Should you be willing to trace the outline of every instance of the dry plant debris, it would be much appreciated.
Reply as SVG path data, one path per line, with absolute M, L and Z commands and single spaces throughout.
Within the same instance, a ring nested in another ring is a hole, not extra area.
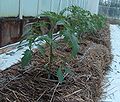
M 55 74 L 55 68 L 59 66 L 63 63 L 61 59 L 62 58 L 66 58 L 64 59 L 68 60 L 67 57 L 70 53 L 69 54 L 70 49 L 68 49 L 66 45 L 60 41 L 61 47 L 56 50 L 58 51 L 54 54 L 57 58 L 57 59 L 54 63 L 53 62 L 54 66 L 52 69 L 52 75 L 53 75 L 51 79 L 47 79 L 47 74 L 43 66 L 46 62 L 46 58 L 41 58 L 38 54 L 37 49 L 35 49 L 36 51 L 30 65 L 24 70 L 23 70 L 19 67 L 21 67 L 19 63 L 11 67 L 10 68 L 0 72 L 0 102 L 98 102 L 102 93 L 102 86 L 101 82 L 103 81 L 105 72 L 106 72 L 107 68 L 111 61 L 111 53 L 109 25 L 108 24 L 105 28 L 97 32 L 98 36 L 88 36 L 87 39 L 86 39 L 82 41 L 80 46 L 80 50 L 77 55 L 77 58 L 69 60 L 66 64 L 66 65 L 70 67 L 73 73 L 73 75 L 66 75 L 65 78 L 64 82 L 62 84 L 58 83 L 57 78 Z M 46 57 L 48 57 L 47 54 L 46 52 Z

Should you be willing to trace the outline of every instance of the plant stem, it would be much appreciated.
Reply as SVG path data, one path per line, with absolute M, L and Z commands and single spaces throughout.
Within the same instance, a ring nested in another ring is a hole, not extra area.
M 52 65 L 53 59 L 53 47 L 51 43 L 50 47 L 50 51 L 49 64 L 49 70 L 50 70 Z
M 52 67 L 53 59 L 53 45 L 51 41 L 50 46 L 50 50 L 49 63 L 49 73 L 51 68 Z M 53 37 L 54 27 L 51 27 L 50 34 L 50 38 L 52 41 Z

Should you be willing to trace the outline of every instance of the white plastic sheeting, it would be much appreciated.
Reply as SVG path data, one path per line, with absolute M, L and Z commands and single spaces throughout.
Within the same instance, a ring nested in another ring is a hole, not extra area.
M 111 41 L 112 49 L 112 53 L 114 57 L 111 65 L 111 70 L 106 77 L 107 78 L 107 82 L 105 86 L 106 86 L 104 89 L 105 94 L 106 92 L 105 96 L 101 102 L 120 102 L 120 27 L 119 27 L 116 25 L 112 25 L 110 26 L 111 36 Z
M 39 0 L 20 0 L 20 16 L 36 16 L 37 15 L 38 3 Z M 44 0 L 44 1 L 45 1 L 46 0 Z
M 38 7 L 39 11 L 39 15 L 42 11 L 51 11 L 52 3 L 50 3 L 54 0 L 39 0 L 39 9 Z M 56 0 L 54 1 L 58 1 L 60 0 Z M 57 5 L 57 4 L 56 3 L 56 5 Z
M 19 15 L 19 0 L 0 0 L 0 17 L 15 17 Z
M 62 9 L 69 6 L 74 5 L 80 6 L 81 7 L 92 12 L 93 13 L 98 13 L 98 8 L 99 0 L 0 0 L 0 17 L 13 17 L 20 16 L 18 17 L 22 18 L 22 16 L 36 16 L 42 12 L 43 11 L 53 11 L 58 12 Z
M 91 11 L 93 13 L 98 13 L 99 0 L 84 0 L 86 1 L 84 5 L 86 6 L 85 9 Z

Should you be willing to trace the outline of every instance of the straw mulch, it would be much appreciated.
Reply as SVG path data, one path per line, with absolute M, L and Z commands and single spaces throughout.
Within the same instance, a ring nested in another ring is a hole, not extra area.
M 21 67 L 19 63 L 11 67 L 10 68 L 0 72 L 0 102 L 98 102 L 102 93 L 102 84 L 101 84 L 104 78 L 104 75 L 111 61 L 110 33 L 109 29 L 109 25 L 108 24 L 105 28 L 99 31 L 95 34 L 89 36 L 81 42 L 80 46 L 80 50 L 77 55 L 76 59 L 71 59 L 68 57 L 70 53 L 70 49 L 61 41 L 60 46 L 54 54 L 56 58 L 56 59 L 51 70 L 51 75 L 52 75 L 51 79 L 47 79 L 47 74 L 44 68 L 43 67 L 46 63 L 47 61 L 48 55 L 46 52 L 46 58 L 41 58 L 38 54 L 37 50 L 35 50 L 34 56 L 32 60 L 30 65 L 25 68 L 27 69 L 21 69 Z M 56 75 L 56 68 L 60 67 L 62 63 L 64 63 L 62 59 L 63 57 L 66 61 L 65 66 L 70 68 L 72 73 L 72 74 L 65 75 L 65 78 L 63 83 L 62 84 L 58 83 Z

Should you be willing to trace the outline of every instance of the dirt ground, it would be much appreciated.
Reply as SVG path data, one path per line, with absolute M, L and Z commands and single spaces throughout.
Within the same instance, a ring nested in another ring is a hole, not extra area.
M 99 31 L 94 34 L 89 34 L 80 44 L 80 49 L 75 59 L 71 59 L 68 57 L 70 54 L 69 48 L 64 44 L 62 40 L 60 42 L 60 47 L 58 47 L 56 53 L 54 53 L 54 55 L 57 59 L 56 60 L 53 64 L 53 66 L 51 70 L 51 79 L 47 79 L 47 73 L 44 67 L 47 61 L 49 52 L 47 53 L 45 58 L 40 57 L 36 48 L 36 51 L 30 65 L 25 68 L 27 69 L 21 69 L 21 67 L 20 63 L 17 64 L 5 70 L 0 72 L 0 102 L 98 102 L 103 91 L 102 90 L 102 83 L 105 74 L 108 69 L 108 67 L 111 62 L 112 57 L 111 56 L 111 50 L 110 37 L 109 24 L 107 24 L 105 28 Z M 72 74 L 65 75 L 65 79 L 63 83 L 61 84 L 58 83 L 56 75 L 56 68 L 60 67 L 63 63 L 62 59 L 63 57 L 66 61 L 65 65 L 71 69 Z

